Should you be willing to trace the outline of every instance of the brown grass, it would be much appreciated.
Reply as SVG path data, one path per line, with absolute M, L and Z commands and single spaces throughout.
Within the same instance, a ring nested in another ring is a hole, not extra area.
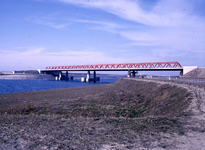
M 4 109 L 0 118 L 2 137 L 0 137 L 0 143 L 5 141 L 8 143 L 14 141 L 17 143 L 14 147 L 18 145 L 18 140 L 23 140 L 23 148 L 19 147 L 19 149 L 41 149 L 45 148 L 50 149 L 101 149 L 105 145 L 113 146 L 113 149 L 137 149 L 141 148 L 148 149 L 160 149 L 164 148 L 171 149 L 176 149 L 175 145 L 178 141 L 172 135 L 186 135 L 187 128 L 181 118 L 190 117 L 184 115 L 184 112 L 191 102 L 191 95 L 187 90 L 168 84 L 159 84 L 155 82 L 150 82 L 122 79 L 112 84 L 96 86 L 54 90 L 10 94 L 0 95 L 0 110 Z M 113 144 L 120 144 L 119 148 Z M 167 138 L 171 139 L 168 143 Z M 8 115 L 4 115 L 6 111 Z M 14 130 L 11 130 L 11 125 Z M 173 138 L 175 141 L 171 142 Z M 7 101 L 10 103 L 5 103 Z
M 160 85 L 156 83 L 152 82 L 135 81 L 131 80 L 122 79 L 108 86 L 104 90 L 99 93 L 91 94 L 89 95 L 88 91 L 85 97 L 80 97 L 76 96 L 77 99 L 60 101 L 59 99 L 55 99 L 55 103 L 36 105 L 34 103 L 30 103 L 19 106 L 9 108 L 5 111 L 9 114 L 28 114 L 32 113 L 39 114 L 64 114 L 72 116 L 97 117 L 121 117 L 136 118 L 148 116 L 177 116 L 183 114 L 183 112 L 188 106 L 190 102 L 191 102 L 189 98 L 190 94 L 184 89 L 174 86 L 167 84 Z

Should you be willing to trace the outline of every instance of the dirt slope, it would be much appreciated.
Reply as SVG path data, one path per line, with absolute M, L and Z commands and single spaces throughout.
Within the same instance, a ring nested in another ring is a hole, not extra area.
M 167 84 L 159 84 L 155 82 L 149 82 L 121 79 L 112 84 L 87 87 L 72 88 L 64 89 L 41 91 L 27 92 L 7 94 L 0 94 L 0 108 L 1 108 L 0 112 L 4 113 L 15 114 L 28 114 L 32 113 L 37 114 L 62 114 L 95 117 L 95 116 L 118 117 L 122 116 L 125 117 L 130 117 L 134 118 L 139 117 L 143 117 L 148 115 L 159 116 L 177 116 L 184 112 L 190 103 L 190 93 L 185 89 L 174 86 Z M 106 107 L 109 105 L 111 107 Z M 71 109 L 66 109 L 69 107 Z
M 182 76 L 182 78 L 188 78 L 201 79 L 205 79 L 205 68 L 197 68 L 189 72 Z

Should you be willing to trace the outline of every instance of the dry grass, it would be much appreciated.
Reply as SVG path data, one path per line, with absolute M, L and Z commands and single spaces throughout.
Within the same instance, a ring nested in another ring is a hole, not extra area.
M 1 143 L 13 145 L 21 149 L 96 149 L 145 149 L 160 148 L 175 149 L 175 142 L 167 142 L 168 138 L 171 139 L 173 135 L 186 135 L 186 131 L 185 124 L 179 118 L 179 116 L 184 116 L 184 112 L 191 102 L 191 93 L 184 89 L 170 84 L 159 84 L 155 82 L 148 82 L 122 79 L 112 84 L 90 87 L 55 90 L 36 92 L 29 92 L 22 94 L 3 95 L 9 99 L 9 105 L 5 105 L 5 110 L 1 109 L 2 113 L 0 120 L 1 127 L 0 128 L 0 150 L 1 148 Z M 15 102 L 18 98 L 18 103 Z M 25 101 L 28 103 L 23 103 Z
M 35 108 L 34 104 L 28 103 L 30 104 L 25 104 L 25 106 L 21 105 L 13 107 L 11 107 L 7 109 L 2 109 L 0 112 L 2 115 L 3 113 L 12 115 L 13 114 L 29 114 L 36 110 L 36 106 Z
M 36 106 L 32 103 L 27 104 L 7 109 L 7 110 L 1 112 L 6 112 L 9 114 L 28 114 L 32 113 L 37 114 L 55 114 L 75 116 L 92 117 L 121 117 L 136 118 L 148 116 L 172 116 L 170 117 L 181 115 L 188 106 L 191 101 L 190 98 L 190 94 L 184 89 L 174 86 L 167 84 L 159 85 L 153 82 L 148 82 L 138 81 L 138 82 L 131 80 L 122 79 L 112 84 L 108 85 L 109 88 L 104 89 L 104 92 L 98 93 L 94 95 L 90 95 L 86 97 L 78 97 L 77 99 L 60 101 L 56 99 L 57 103 L 40 105 Z

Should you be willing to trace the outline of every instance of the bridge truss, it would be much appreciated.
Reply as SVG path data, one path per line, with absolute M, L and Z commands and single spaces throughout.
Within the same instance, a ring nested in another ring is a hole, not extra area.
M 110 64 L 104 64 L 86 65 L 76 65 L 58 66 L 48 66 L 47 65 L 46 70 L 82 70 L 91 69 L 98 70 L 115 69 L 173 69 L 182 68 L 182 66 L 177 62 L 154 62 L 150 63 L 128 63 Z

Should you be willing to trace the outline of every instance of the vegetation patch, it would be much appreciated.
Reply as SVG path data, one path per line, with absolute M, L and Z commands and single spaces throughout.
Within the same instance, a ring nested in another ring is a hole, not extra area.
M 57 103 L 48 105 L 35 106 L 35 104 L 26 104 L 23 106 L 6 110 L 7 114 L 28 114 L 32 113 L 37 114 L 58 114 L 62 115 L 65 114 L 71 116 L 96 117 L 118 117 L 137 118 L 141 117 L 154 116 L 175 117 L 181 115 L 183 112 L 189 105 L 191 101 L 190 98 L 190 93 L 185 90 L 185 89 L 170 85 L 171 84 L 159 84 L 155 82 L 148 82 L 129 80 L 125 79 L 121 79 L 114 83 L 107 86 L 107 87 L 103 92 L 90 95 L 88 92 L 86 97 L 81 97 L 77 99 L 61 101 Z
M 2 114 L 0 116 L 0 132 L 2 133 L 0 137 L 0 147 L 2 143 L 14 145 L 13 147 L 19 146 L 18 142 L 23 140 L 23 147 L 18 149 L 48 149 L 53 148 L 60 149 L 109 149 L 108 145 L 115 149 L 160 149 L 164 148 L 169 149 L 176 149 L 175 145 L 178 141 L 178 135 L 186 135 L 187 130 L 191 127 L 184 122 L 190 116 L 182 114 L 187 108 L 192 100 L 190 93 L 186 90 L 170 84 L 159 84 L 159 82 L 122 79 L 114 83 L 105 85 L 54 90 L 19 93 L 0 95 L 0 110 Z M 204 128 L 200 128 L 200 132 L 204 132 Z M 182 118 L 178 116 L 184 115 Z M 8 101 L 10 103 L 4 103 Z

